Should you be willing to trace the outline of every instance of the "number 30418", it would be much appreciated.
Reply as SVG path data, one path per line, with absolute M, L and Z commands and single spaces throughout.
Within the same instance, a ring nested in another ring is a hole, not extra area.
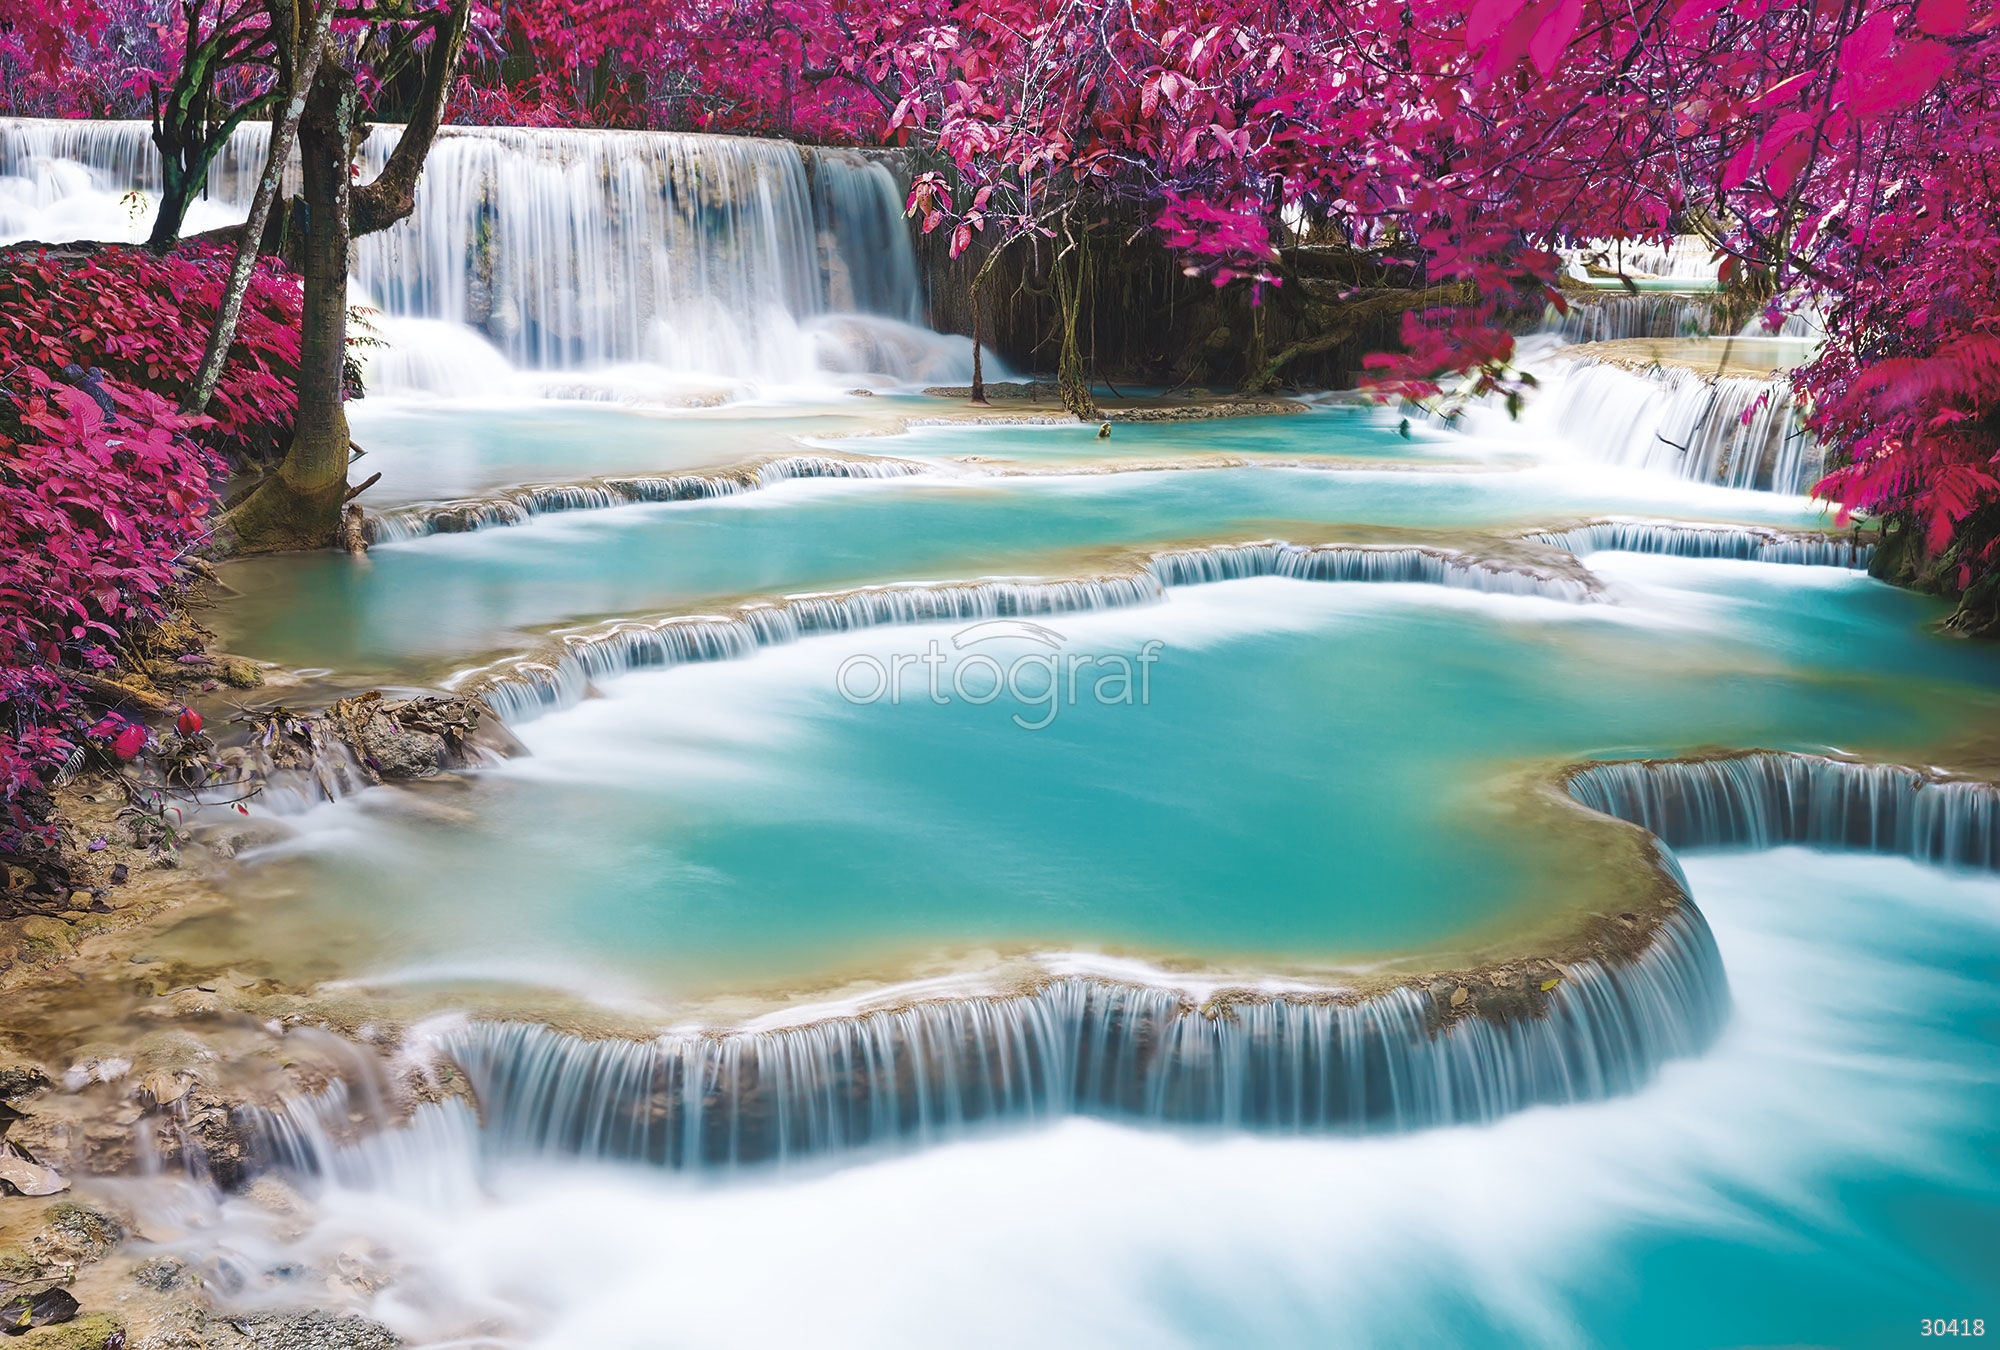
M 1936 1319 L 1924 1318 L 1921 1323 L 1923 1336 L 1968 1336 L 1979 1337 L 1985 1334 L 1984 1319 Z

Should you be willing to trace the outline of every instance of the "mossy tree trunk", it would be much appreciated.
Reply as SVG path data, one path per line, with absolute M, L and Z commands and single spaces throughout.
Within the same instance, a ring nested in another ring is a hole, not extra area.
M 224 517 L 223 525 L 236 552 L 323 547 L 335 536 L 345 498 L 349 437 L 343 404 L 351 207 L 351 166 L 360 100 L 354 76 L 339 60 L 323 60 L 299 125 L 306 222 L 303 246 L 304 302 L 297 386 L 297 412 L 292 443 L 278 470 Z
M 970 294 L 973 359 L 969 402 L 976 405 L 984 406 L 988 404 L 983 376 L 982 351 L 980 331 L 980 286 L 975 280 Z
M 217 523 L 215 538 L 219 551 L 241 553 L 324 547 L 334 542 L 341 529 L 350 443 L 345 412 L 347 285 L 351 237 L 388 228 L 413 212 L 418 179 L 442 120 L 468 34 L 470 0 L 454 0 L 439 24 L 416 108 L 382 172 L 366 186 L 352 186 L 352 163 L 362 131 L 356 78 L 331 47 L 324 53 L 298 128 L 304 182 L 304 241 L 297 252 L 304 277 L 304 307 L 293 441 L 281 466 Z

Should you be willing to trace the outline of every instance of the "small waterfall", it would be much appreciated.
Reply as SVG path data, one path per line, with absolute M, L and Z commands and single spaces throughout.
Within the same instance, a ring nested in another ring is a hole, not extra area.
M 2000 784 L 1954 779 L 1900 765 L 1861 763 L 1803 754 L 1756 751 L 1707 759 L 1605 762 L 1582 767 L 1568 775 L 1569 794 L 1585 805 L 1644 827 L 1673 847 L 1736 847 L 1760 849 L 1789 844 L 1855 849 L 1902 855 L 1925 862 L 2000 870 Z
M 897 460 L 853 460 L 816 456 L 787 456 L 750 468 L 716 473 L 598 479 L 587 483 L 525 486 L 488 498 L 425 504 L 370 517 L 370 542 L 399 542 L 441 533 L 464 533 L 492 527 L 523 524 L 537 516 L 575 510 L 600 509 L 643 503 L 712 499 L 764 488 L 779 482 L 804 479 L 886 479 L 913 476 L 932 471 L 929 465 Z
M 388 1191 L 410 1199 L 438 1204 L 465 1203 L 478 1195 L 479 1121 L 464 1101 L 452 1100 L 420 1107 L 401 1128 L 386 1128 L 389 1113 L 381 1100 L 358 1100 L 345 1079 L 337 1079 L 321 1092 L 290 1098 L 272 1107 L 244 1106 L 232 1112 L 232 1120 L 245 1142 L 250 1168 L 330 1181 L 353 1188 Z
M 1612 518 L 1558 531 L 1534 531 L 1521 537 L 1583 556 L 1596 551 L 1624 551 L 1698 558 L 1734 559 L 1798 565 L 1829 566 L 1866 569 L 1876 546 L 1825 533 L 1738 526 Z
M 1408 1130 L 1495 1118 L 1531 1105 L 1591 1100 L 1634 1090 L 1664 1061 L 1704 1050 L 1727 1014 L 1727 985 L 1707 926 L 1690 904 L 1673 909 L 1642 956 L 1620 966 L 1583 962 L 1569 967 L 1536 1015 L 1443 1017 L 1444 1000 L 1422 988 L 1399 988 L 1366 999 L 1272 999 L 1198 1008 L 1172 990 L 1060 977 L 1023 996 L 947 999 L 776 1031 L 673 1035 L 650 1041 L 588 1040 L 521 1023 L 476 1023 L 441 1035 L 436 1048 L 463 1069 L 480 1104 L 487 1148 L 505 1156 L 557 1154 L 675 1168 L 727 1168 L 946 1139 L 973 1127 L 1087 1114 L 1154 1123 L 1301 1132 Z M 268 1156 L 325 1172 L 321 1145 L 288 1142 Z
M 1590 265 L 1636 277 L 1648 277 L 1711 284 L 1718 279 L 1719 267 L 1710 244 L 1698 235 L 1677 235 L 1666 243 L 1625 240 L 1591 240 L 1580 246 L 1562 250 L 1573 275 L 1586 276 Z
M 748 605 L 730 615 L 673 617 L 651 623 L 627 622 L 590 634 L 565 637 L 561 656 L 553 662 L 517 661 L 467 691 L 478 693 L 503 720 L 514 725 L 549 709 L 575 705 L 592 680 L 636 669 L 746 657 L 761 648 L 788 644 L 814 634 L 846 632 L 881 626 L 1084 612 L 1149 603 L 1159 597 L 1160 585 L 1148 574 L 1069 581 L 989 581 L 927 586 L 884 586 L 820 595 L 791 596 L 780 602 Z
M 1708 336 L 1714 330 L 1715 308 L 1710 300 L 1671 293 L 1652 293 L 1633 295 L 1613 295 L 1601 300 L 1576 300 L 1565 315 L 1549 308 L 1540 331 L 1579 343 L 1635 338 L 1670 338 Z
M 1594 601 L 1599 587 L 1593 578 L 1523 562 L 1479 557 L 1448 549 L 1427 547 L 1342 545 L 1304 546 L 1285 543 L 1263 543 L 1178 551 L 1154 555 L 1147 567 L 1164 587 L 1186 586 L 1266 576 L 1329 582 L 1434 584 L 1502 594 L 1529 595 L 1574 602 Z
M 662 133 L 446 126 L 432 148 L 412 217 L 355 243 L 355 297 L 384 311 L 383 337 L 397 348 L 370 362 L 382 387 L 452 394 L 500 393 L 509 366 L 554 373 L 643 364 L 679 375 L 786 383 L 833 371 L 920 382 L 969 378 L 970 342 L 922 329 L 923 295 L 895 172 L 883 156 L 750 138 Z M 136 212 L 120 198 L 132 188 L 158 197 L 159 167 L 145 123 L 0 119 L 0 243 L 12 237 L 139 238 L 150 225 L 151 206 Z M 234 135 L 208 176 L 210 197 L 188 221 L 194 231 L 242 219 L 268 144 L 268 126 L 247 124 Z M 387 162 L 401 128 L 377 125 L 360 151 L 364 179 Z
M 1551 375 L 1548 390 L 1531 406 L 1530 417 L 1594 458 L 1724 486 L 1806 494 L 1822 473 L 1821 449 L 1797 424 L 1787 379 L 1717 378 L 1680 366 L 1659 366 L 1637 373 L 1598 361 L 1579 361 Z
M 986 581 L 928 585 L 890 585 L 748 605 L 732 613 L 623 622 L 590 633 L 566 635 L 553 659 L 517 659 L 464 684 L 464 691 L 477 694 L 508 724 L 580 702 L 592 681 L 630 670 L 745 657 L 764 647 L 793 643 L 806 636 L 892 625 L 1087 612 L 1152 603 L 1168 588 L 1271 575 L 1326 582 L 1415 582 L 1584 603 L 1597 597 L 1596 580 L 1522 562 L 1485 559 L 1436 548 L 1350 545 L 1300 546 L 1278 542 L 1163 552 L 1130 574 L 1057 581 Z
M 915 325 L 923 321 L 924 301 L 914 249 L 904 215 L 905 187 L 882 155 L 852 150 L 813 147 L 803 148 L 811 181 L 814 220 L 821 222 L 818 246 L 828 303 L 834 310 L 881 315 Z M 873 260 L 883 265 L 855 268 L 854 260 Z

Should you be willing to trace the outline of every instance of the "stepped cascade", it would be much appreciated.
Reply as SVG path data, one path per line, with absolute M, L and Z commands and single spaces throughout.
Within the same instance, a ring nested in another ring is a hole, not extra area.
M 1557 313 L 1551 306 L 1541 331 L 1578 343 L 1637 338 L 1675 338 L 1707 335 L 1713 330 L 1714 305 L 1704 298 L 1668 293 L 1614 295 L 1598 300 L 1573 302 L 1566 313 Z
M 1841 137 L 1762 157 L 1722 106 L 1795 130 L 1814 71 L 1759 70 L 1648 132 L 1687 163 L 1589 182 L 1562 159 L 1669 71 L 1663 57 L 1598 80 L 1630 16 L 1530 6 L 1484 44 L 1383 15 L 1284 15 L 1301 44 L 1183 24 L 1123 74 L 1160 14 L 1073 6 L 1055 18 L 1091 128 L 1073 136 L 1016 95 L 1001 33 L 847 12 L 720 45 L 649 27 L 657 62 L 614 51 L 531 89 L 548 16 L 474 6 L 450 116 L 526 114 L 579 126 L 442 126 L 409 217 L 350 248 L 348 350 L 366 389 L 341 415 L 332 347 L 175 417 L 173 353 L 106 373 L 202 299 L 161 295 L 222 258 L 13 243 L 145 239 L 162 174 L 146 122 L 0 118 L 0 270 L 87 292 L 127 267 L 144 302 L 57 336 L 1 313 L 0 446 L 20 575 L 112 579 L 43 602 L 1 584 L 0 707 L 48 714 L 0 726 L 0 834 L 39 813 L 66 841 L 64 886 L 23 889 L 33 857 L 0 839 L 0 971 L 21 1015 L 0 1046 L 0 1189 L 9 1199 L 8 1326 L 67 1312 L 77 1346 L 406 1345 L 413 1350 L 652 1350 L 659 1345 L 1629 1345 L 1901 1343 L 1934 1316 L 1978 1317 L 2000 1291 L 1979 1242 L 1999 1225 L 2000 659 L 1944 597 L 1905 585 L 1920 516 L 1811 494 L 1885 492 L 1918 436 L 1851 473 L 1857 313 L 1912 321 L 1880 425 L 1910 432 L 1938 320 L 1841 285 L 1886 200 L 1825 201 Z M 1914 125 L 1908 69 L 1980 52 L 1949 4 L 1869 19 L 1879 65 L 1839 116 Z M 463 7 L 336 14 L 327 48 L 378 106 L 410 104 L 388 28 L 440 20 L 413 60 L 450 48 Z M 240 220 L 272 133 L 252 121 L 215 158 L 188 234 Z M 273 467 L 197 443 L 290 381 L 291 451 Z M 1718 43 L 1789 32 L 1778 20 L 1691 7 L 1642 20 Z M 808 129 L 842 144 L 600 128 L 605 123 Z M 971 390 L 975 327 L 1036 369 Z M 1783 334 L 1718 332 L 1787 278 Z M 356 132 L 357 182 L 384 169 L 403 129 Z M 317 253 L 307 308 L 337 318 L 339 259 Z M 886 44 L 867 65 L 812 67 L 840 33 Z M 1384 141 L 1377 125 L 1420 129 L 1463 177 Z M 296 279 L 275 265 L 250 322 L 267 333 Z M 13 19 L 0 32 L 3 106 L 22 51 Z M 662 15 L 573 15 L 592 34 Z
M 1820 756 L 1751 752 L 1703 760 L 1609 763 L 1581 768 L 1569 778 L 1569 792 L 1586 805 L 1644 826 L 1676 848 L 1771 848 L 1785 843 L 1899 854 L 1929 862 L 1988 869 L 2000 868 L 2000 789 L 1990 782 L 1944 778 L 1903 766 L 1849 762 Z
M 1593 458 L 1723 486 L 1795 494 L 1806 493 L 1822 472 L 1822 451 L 1797 423 L 1789 383 L 1785 378 L 1714 377 L 1682 366 L 1656 366 L 1639 373 L 1603 361 L 1566 362 L 1548 377 L 1553 385 L 1529 406 L 1528 422 L 1580 447 Z
M 559 1155 L 693 1169 L 780 1162 L 899 1143 L 939 1144 L 969 1129 L 1086 1114 L 1170 1124 L 1281 1131 L 1398 1131 L 1492 1119 L 1533 1105 L 1585 1101 L 1635 1090 L 1666 1060 L 1701 1052 L 1725 1019 L 1729 992 L 1701 916 L 1685 904 L 1670 914 L 1645 954 L 1625 965 L 1575 964 L 1541 1014 L 1511 1019 L 1471 1017 L 1441 1028 L 1439 999 L 1407 988 L 1355 1001 L 1265 999 L 1198 1013 L 1176 991 L 1061 978 L 1026 996 L 939 1001 L 785 1030 L 638 1041 L 586 1040 L 522 1023 L 480 1023 L 443 1033 L 430 1049 L 464 1070 L 485 1121 L 483 1146 L 501 1156 Z M 314 1173 L 334 1170 L 337 1149 L 315 1117 L 346 1114 L 303 1108 L 250 1116 L 266 1165 Z
M 1161 553 L 1132 574 L 1062 581 L 985 581 L 935 586 L 888 586 L 828 595 L 804 595 L 742 607 L 735 615 L 674 617 L 655 622 L 621 622 L 599 633 L 564 636 L 557 660 L 522 660 L 464 683 L 508 722 L 524 721 L 548 709 L 575 706 L 595 680 L 636 669 L 732 659 L 814 634 L 847 632 L 887 625 L 1087 613 L 1153 603 L 1166 589 L 1259 577 L 1354 583 L 1417 583 L 1581 603 L 1597 598 L 1592 579 L 1516 559 L 1492 560 L 1437 548 L 1352 545 L 1305 546 L 1260 543 Z
M 970 376 L 970 344 L 923 329 L 924 295 L 903 215 L 899 168 L 889 156 L 756 139 L 669 133 L 446 127 L 429 158 L 413 217 L 356 243 L 352 291 L 356 304 L 380 306 L 377 335 L 387 346 L 371 356 L 370 387 L 489 397 L 518 393 L 515 369 L 545 373 L 547 391 L 588 397 L 648 386 L 641 377 L 608 384 L 555 377 L 634 365 L 672 375 L 777 384 L 867 375 L 901 381 L 949 382 Z M 151 207 L 123 199 L 128 191 L 157 194 L 160 174 L 146 123 L 0 119 L 0 239 L 143 235 Z M 268 146 L 268 126 L 241 126 L 209 170 L 209 199 L 196 204 L 190 231 L 240 220 Z M 400 129 L 377 125 L 361 148 L 364 178 L 378 171 L 392 151 Z

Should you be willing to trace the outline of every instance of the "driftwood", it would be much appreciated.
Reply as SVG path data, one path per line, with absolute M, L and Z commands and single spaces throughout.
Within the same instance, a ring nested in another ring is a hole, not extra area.
M 105 677 L 82 671 L 68 671 L 66 675 L 99 699 L 115 705 L 127 705 L 151 714 L 162 715 L 177 712 L 180 705 L 160 696 Z

